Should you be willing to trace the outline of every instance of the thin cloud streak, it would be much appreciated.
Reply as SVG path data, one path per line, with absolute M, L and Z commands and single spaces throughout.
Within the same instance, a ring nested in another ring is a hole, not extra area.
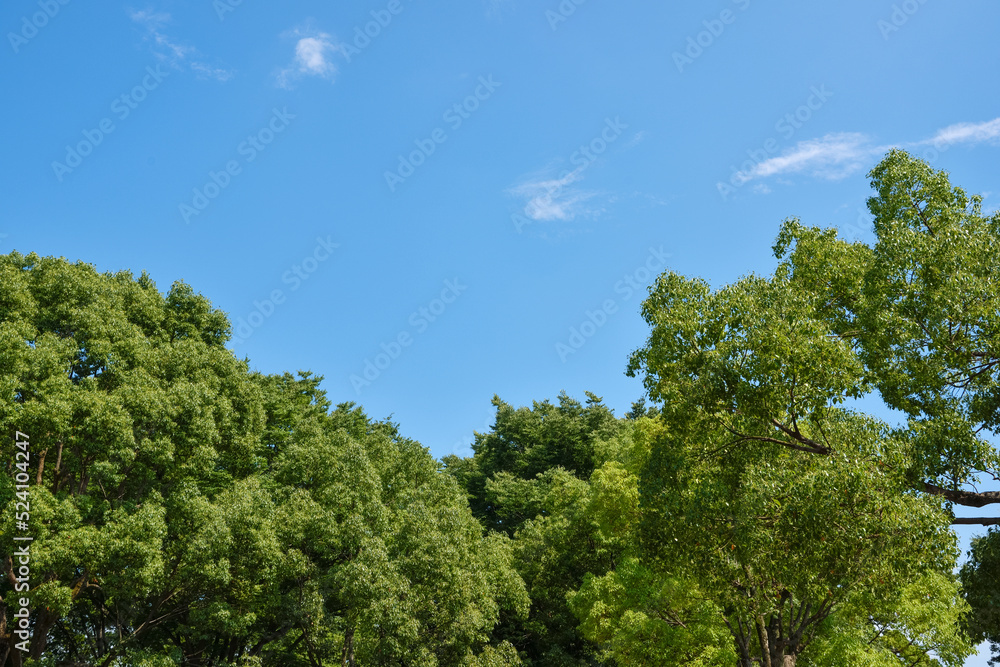
M 921 142 L 922 144 L 945 145 L 950 145 L 958 143 L 996 143 L 1000 136 L 1000 118 L 980 123 L 960 123 L 949 126 L 938 131 L 934 138 Z
M 872 154 L 883 150 L 879 147 L 871 147 L 867 136 L 857 133 L 841 133 L 827 135 L 819 139 L 801 141 L 792 149 L 783 154 L 757 164 L 749 173 L 740 172 L 746 181 L 780 174 L 808 171 L 817 176 L 833 180 L 845 177 L 865 165 Z
M 598 211 L 583 206 L 584 202 L 594 197 L 597 193 L 570 187 L 581 179 L 585 167 L 580 167 L 559 178 L 548 178 L 536 175 L 509 189 L 508 194 L 526 200 L 523 209 L 524 215 L 535 221 L 570 221 L 579 216 L 591 215 Z
M 198 60 L 191 60 L 199 55 L 197 48 L 176 42 L 164 33 L 162 29 L 172 21 L 171 14 L 163 12 L 156 12 L 148 10 L 129 10 L 129 17 L 133 22 L 143 27 L 146 31 L 145 40 L 150 43 L 154 54 L 158 59 L 169 64 L 174 67 L 181 68 L 186 65 L 201 78 L 211 78 L 221 82 L 227 81 L 233 77 L 232 71 L 212 66 Z
M 962 123 L 954 124 L 937 131 L 933 137 L 919 141 L 895 145 L 875 145 L 867 135 L 859 133 L 832 133 L 819 138 L 801 141 L 780 155 L 759 162 L 752 169 L 738 172 L 741 183 L 780 175 L 806 172 L 815 177 L 830 180 L 838 180 L 864 169 L 876 157 L 897 146 L 906 147 L 933 145 L 940 148 L 960 143 L 971 145 L 985 143 L 1000 144 L 1000 118 L 980 123 Z

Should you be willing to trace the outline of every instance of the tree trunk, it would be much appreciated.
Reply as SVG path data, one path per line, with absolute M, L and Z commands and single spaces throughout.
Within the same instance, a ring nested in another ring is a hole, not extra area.
M 356 666 L 353 642 L 354 633 L 355 631 L 353 626 L 349 626 L 345 632 L 344 645 L 342 655 L 342 667 L 354 667 Z
M 36 617 L 33 635 L 29 649 L 29 657 L 36 659 L 40 659 L 46 647 L 48 635 L 49 631 L 58 620 L 58 615 L 54 612 L 50 611 L 46 608 L 36 608 Z
M 55 466 L 52 484 L 52 489 L 53 495 L 57 493 L 59 489 L 61 470 L 61 463 L 63 448 L 63 442 L 59 440 L 58 447 L 57 460 Z
M 44 449 L 39 453 L 38 458 L 38 468 L 36 478 L 36 485 L 41 485 L 42 481 L 45 462 L 45 458 L 48 450 Z
M 763 667 L 772 667 L 770 651 L 770 645 L 768 639 L 767 631 L 764 620 L 763 615 L 758 614 L 757 619 L 757 627 L 759 640 L 760 644 L 762 664 Z

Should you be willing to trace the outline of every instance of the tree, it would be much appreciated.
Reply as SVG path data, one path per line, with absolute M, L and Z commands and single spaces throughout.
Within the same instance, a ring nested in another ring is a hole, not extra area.
M 595 645 L 579 633 L 579 622 L 567 603 L 567 595 L 578 589 L 587 573 L 603 574 L 613 568 L 620 551 L 618 544 L 602 540 L 589 513 L 589 478 L 602 459 L 598 449 L 628 428 L 593 394 L 588 393 L 586 406 L 561 393 L 556 406 L 547 401 L 534 402 L 532 408 L 514 408 L 496 397 L 492 400 L 498 411 L 492 431 L 476 435 L 473 457 L 464 459 L 454 456 L 444 458 L 445 467 L 467 491 L 471 508 L 488 532 L 513 536 L 514 565 L 525 582 L 531 601 L 531 610 L 527 619 L 507 618 L 495 629 L 494 638 L 511 642 L 528 664 L 565 665 L 585 664 L 597 659 Z
M 13 253 L 0 259 L 0 355 L 3 359 L 0 417 L 6 435 L 1 448 L 8 472 L 0 483 L 5 501 L 12 497 L 13 431 L 29 433 L 32 453 L 31 498 L 33 639 L 29 656 L 36 659 L 45 651 L 79 661 L 122 659 L 141 638 L 172 619 L 202 592 L 217 588 L 223 573 L 207 564 L 211 554 L 197 551 L 198 540 L 175 540 L 191 514 L 212 515 L 212 497 L 251 470 L 256 436 L 264 420 L 259 391 L 247 374 L 246 366 L 224 348 L 229 329 L 225 317 L 180 282 L 164 298 L 145 274 L 135 281 L 130 274 L 98 275 L 91 266 Z M 4 512 L 0 528 L 6 545 L 14 545 L 12 512 Z M 21 652 L 11 651 L 7 656 L 18 665 Z M 5 567 L 10 579 L 12 562 L 8 554 Z M 3 640 L 12 648 L 9 630 Z
M 648 463 L 652 449 L 662 430 L 653 413 L 653 417 L 633 417 L 628 431 L 598 447 L 601 466 L 591 475 L 586 513 L 595 528 L 593 539 L 599 543 L 614 547 L 618 559 L 606 573 L 587 573 L 579 589 L 569 595 L 571 609 L 579 620 L 582 634 L 601 648 L 601 655 L 610 663 L 624 666 L 669 665 L 685 666 L 732 665 L 736 658 L 718 607 L 698 586 L 694 579 L 675 569 L 666 572 L 643 554 L 639 530 L 643 519 L 639 489 L 641 472 Z
M 985 640 L 991 643 L 993 657 L 991 664 L 1000 663 L 1000 531 L 992 527 L 987 534 L 973 539 L 968 560 L 961 569 L 960 576 L 967 600 L 974 611 L 965 618 L 965 626 L 970 635 L 977 642 Z
M 147 275 L 100 274 L 87 264 L 15 253 L 0 257 L 0 425 L 6 434 L 0 446 L 6 474 L 0 480 L 0 537 L 7 546 L 0 589 L 0 664 L 22 665 L 21 652 L 13 649 L 14 577 L 11 537 L 22 532 L 14 523 L 14 432 L 30 435 L 31 658 L 90 667 L 268 665 L 316 667 L 334 663 L 450 665 L 513 664 L 511 645 L 489 641 L 501 613 L 516 617 L 527 612 L 528 597 L 514 569 L 511 543 L 504 535 L 483 536 L 459 486 L 419 444 L 402 436 L 391 422 L 375 422 L 350 403 L 333 409 L 312 374 L 267 376 L 252 372 L 225 347 L 231 329 L 225 315 L 181 282 L 164 297 Z
M 982 474 L 996 480 L 1000 474 L 1000 458 L 991 441 L 1000 425 L 1000 286 L 996 257 L 1000 247 L 1000 213 L 983 214 L 982 199 L 951 186 L 947 174 L 895 149 L 869 174 L 878 195 L 869 199 L 876 235 L 875 245 L 837 241 L 830 230 L 808 229 L 793 221 L 786 222 L 774 249 L 791 284 L 817 301 L 817 312 L 833 336 L 846 342 L 865 374 L 866 392 L 875 389 L 888 406 L 903 412 L 910 420 L 903 432 L 911 442 L 915 458 L 910 473 L 915 489 L 940 496 L 955 504 L 976 507 L 1000 503 L 1000 492 L 974 490 Z M 995 524 L 999 519 L 959 519 L 957 523 Z
M 837 240 L 835 230 L 806 229 L 793 219 L 785 222 L 774 249 L 780 265 L 771 278 L 750 276 L 713 292 L 705 282 L 669 273 L 659 277 L 642 309 L 652 331 L 647 344 L 632 355 L 627 372 L 643 374 L 648 394 L 660 407 L 665 430 L 642 474 L 643 542 L 648 557 L 665 569 L 677 562 L 722 606 L 741 664 L 779 665 L 811 660 L 807 649 L 849 618 L 852 607 L 873 611 L 852 636 L 863 637 L 881 613 L 892 614 L 913 601 L 913 588 L 935 581 L 954 598 L 958 591 L 950 572 L 955 560 L 949 502 L 982 503 L 994 496 L 960 488 L 975 481 L 977 472 L 995 470 L 996 455 L 985 436 L 996 426 L 997 374 L 995 253 L 1000 216 L 982 217 L 979 201 L 948 185 L 947 176 L 895 150 L 870 173 L 878 196 L 869 200 L 878 240 L 874 246 Z M 911 417 L 906 427 L 893 428 L 843 405 L 876 392 L 890 405 Z M 952 634 L 945 652 L 916 636 L 911 647 L 930 665 L 932 649 L 948 665 L 969 648 Z M 885 633 L 868 646 L 884 655 L 895 655 Z

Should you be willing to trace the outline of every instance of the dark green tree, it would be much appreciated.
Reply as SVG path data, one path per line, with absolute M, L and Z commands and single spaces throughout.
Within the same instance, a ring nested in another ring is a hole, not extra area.
M 516 617 L 527 612 L 528 597 L 513 567 L 512 545 L 506 535 L 483 536 L 460 487 L 419 444 L 400 435 L 395 424 L 372 421 L 358 408 L 348 403 L 333 409 L 311 374 L 267 376 L 252 372 L 225 347 L 230 332 L 227 317 L 181 282 L 162 296 L 147 275 L 100 274 L 87 264 L 15 253 L 0 257 L 0 424 L 5 435 L 0 451 L 6 474 L 0 480 L 0 538 L 6 546 L 0 590 L 0 664 L 22 665 L 22 653 L 13 649 L 13 571 L 15 431 L 29 434 L 32 555 L 30 662 L 94 667 L 268 665 L 317 667 L 324 664 L 494 665 L 514 660 L 511 645 L 489 641 L 501 613 Z
M 524 580 L 531 599 L 531 612 L 527 619 L 506 618 L 496 630 L 495 637 L 512 643 L 529 664 L 560 665 L 589 664 L 598 659 L 596 645 L 581 634 L 578 621 L 568 605 L 567 595 L 578 589 L 587 573 L 603 574 L 614 567 L 618 546 L 601 540 L 588 511 L 589 479 L 600 462 L 601 445 L 628 429 L 595 395 L 588 393 L 586 406 L 561 393 L 556 406 L 547 401 L 516 409 L 494 397 L 497 414 L 492 431 L 476 435 L 473 457 L 463 459 L 452 455 L 444 460 L 447 469 L 466 488 L 473 511 L 489 532 L 514 536 L 515 566 Z
M 994 528 L 986 534 L 973 539 L 967 562 L 963 564 L 960 574 L 961 582 L 966 593 L 966 597 L 973 610 L 965 619 L 965 625 L 968 632 L 976 641 L 990 641 L 993 655 L 991 664 L 1000 664 L 1000 531 Z

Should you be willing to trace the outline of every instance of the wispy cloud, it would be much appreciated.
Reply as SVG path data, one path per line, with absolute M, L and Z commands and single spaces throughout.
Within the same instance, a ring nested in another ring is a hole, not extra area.
M 877 145 L 866 135 L 858 133 L 835 133 L 816 139 L 801 141 L 781 154 L 755 164 L 752 168 L 738 173 L 743 182 L 775 176 L 805 172 L 815 177 L 836 180 L 857 172 L 871 165 L 873 159 L 891 149 L 894 145 Z M 940 150 L 956 144 L 1000 144 L 1000 117 L 994 120 L 978 123 L 957 123 L 939 130 L 931 138 L 895 145 L 903 148 L 910 148 L 931 145 Z
M 171 23 L 171 14 L 147 10 L 129 10 L 130 19 L 145 30 L 144 40 L 148 43 L 157 58 L 179 69 L 186 66 L 201 78 L 209 78 L 225 82 L 233 77 L 233 72 L 223 68 L 212 66 L 200 60 L 200 54 L 195 47 L 177 42 L 165 33 L 164 27 Z
M 307 29 L 295 29 L 284 34 L 296 38 L 294 61 L 278 73 L 277 82 L 280 87 L 291 88 L 298 79 L 305 76 L 314 76 L 333 81 L 339 69 L 331 59 L 336 53 L 343 53 L 343 45 L 335 42 L 329 34 Z
M 920 143 L 924 144 L 949 145 L 960 143 L 996 143 L 1000 137 L 1000 118 L 980 123 L 960 123 L 951 125 L 938 131 L 933 138 Z
M 744 182 L 780 174 L 807 172 L 815 176 L 835 180 L 845 177 L 866 166 L 873 156 L 886 148 L 874 146 L 865 135 L 857 133 L 830 134 L 818 139 L 801 141 L 794 147 L 777 156 L 758 163 L 751 169 L 739 173 Z
M 132 21 L 146 29 L 146 41 L 151 42 L 157 55 L 163 59 L 177 62 L 185 60 L 194 48 L 175 43 L 162 32 L 162 28 L 171 22 L 170 14 L 148 10 L 130 11 L 129 15 Z
M 201 62 L 190 62 L 190 68 L 201 78 L 211 78 L 220 81 L 226 81 L 233 77 L 233 72 L 222 68 L 213 67 Z
M 599 162 L 601 156 L 612 142 L 616 141 L 628 126 L 616 116 L 614 120 L 606 118 L 604 127 L 595 139 L 581 146 L 569 157 L 568 162 L 576 167 L 571 171 L 562 170 L 556 177 L 556 169 L 567 161 L 557 159 L 542 170 L 520 177 L 505 193 L 522 201 L 523 216 L 535 221 L 570 221 L 580 218 L 596 218 L 607 212 L 609 206 L 617 203 L 621 197 L 618 193 L 585 189 L 580 184 L 586 171 Z M 621 147 L 629 149 L 644 141 L 646 131 L 638 131 Z M 634 199 L 642 193 L 634 193 L 629 199 Z
M 580 167 L 555 179 L 543 172 L 525 177 L 516 185 L 507 190 L 508 194 L 524 201 L 523 214 L 534 221 L 569 221 L 581 216 L 595 216 L 601 209 L 586 206 L 585 203 L 596 196 L 597 192 L 584 190 L 573 185 L 583 179 L 582 173 L 586 167 Z

